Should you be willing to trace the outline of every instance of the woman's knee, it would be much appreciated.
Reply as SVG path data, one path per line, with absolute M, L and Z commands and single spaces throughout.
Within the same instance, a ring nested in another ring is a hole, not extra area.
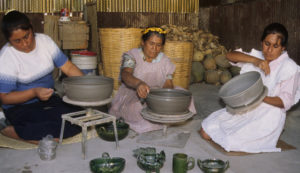
M 211 140 L 211 138 L 203 129 L 202 127 L 200 130 L 200 134 L 203 139 L 207 140 Z

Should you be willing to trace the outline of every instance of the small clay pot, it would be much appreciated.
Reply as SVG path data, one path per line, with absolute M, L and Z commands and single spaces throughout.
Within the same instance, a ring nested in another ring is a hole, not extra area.
M 113 124 L 112 122 L 108 123 L 107 123 L 99 125 L 96 126 L 96 130 L 99 137 L 104 140 L 109 141 L 115 141 L 115 136 Z M 118 140 L 122 140 L 123 139 L 128 135 L 129 129 L 129 124 L 125 123 L 124 119 L 123 118 L 119 118 L 116 122 L 118 136 Z
M 162 168 L 165 161 L 165 155 L 164 151 L 159 152 L 161 153 L 146 153 L 140 154 L 137 158 L 137 163 L 139 167 L 148 173 L 154 172 L 159 173 L 161 168 Z
M 90 164 L 90 168 L 93 173 L 120 173 L 124 170 L 125 164 L 125 160 L 124 158 L 116 157 L 111 158 L 107 152 L 103 153 L 101 158 L 97 158 L 90 161 L 89 166 Z
M 205 173 L 224 173 L 229 166 L 229 162 L 227 161 L 225 162 L 219 159 L 209 159 L 202 161 L 199 159 L 198 158 L 197 163 L 198 165 L 201 170 Z

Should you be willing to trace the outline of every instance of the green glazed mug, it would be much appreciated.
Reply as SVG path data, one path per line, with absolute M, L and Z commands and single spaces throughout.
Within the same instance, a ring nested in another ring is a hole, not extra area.
M 195 159 L 192 157 L 188 157 L 188 155 L 183 153 L 177 153 L 173 154 L 173 162 L 172 167 L 173 173 L 185 173 L 189 170 L 193 169 L 195 165 Z

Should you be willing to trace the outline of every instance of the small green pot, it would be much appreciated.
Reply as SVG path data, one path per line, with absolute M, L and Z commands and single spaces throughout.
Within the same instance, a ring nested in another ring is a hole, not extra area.
M 199 159 L 198 158 L 197 163 L 198 165 L 201 170 L 205 173 L 224 173 L 229 166 L 229 161 L 227 161 L 225 162 L 219 159 L 209 159 L 202 161 Z
M 101 158 L 97 158 L 90 161 L 90 170 L 94 173 L 120 173 L 124 170 L 125 164 L 125 159 L 118 157 L 116 157 L 110 158 L 109 154 L 105 152 L 106 153 L 103 153 Z
M 115 141 L 115 136 L 113 124 L 112 122 L 108 123 L 107 123 L 96 126 L 96 130 L 99 137 L 104 140 L 109 141 Z M 125 138 L 128 134 L 129 130 L 129 126 L 128 124 L 124 122 L 123 118 L 121 118 L 116 121 L 116 123 L 118 136 L 118 140 L 121 140 Z

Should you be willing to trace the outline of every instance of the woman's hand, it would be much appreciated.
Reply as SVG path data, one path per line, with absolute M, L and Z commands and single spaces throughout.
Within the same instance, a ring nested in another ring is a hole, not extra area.
M 27 102 L 27 101 L 37 97 L 38 98 L 43 101 L 45 101 L 49 99 L 52 95 L 54 91 L 53 89 L 49 88 L 44 88 L 40 87 L 38 88 L 32 88 L 27 90 L 21 91 L 14 91 L 7 93 L 0 93 L 0 100 L 2 103 L 3 104 L 21 104 Z
M 40 88 L 34 88 L 34 90 L 36 97 L 37 97 L 41 100 L 43 101 L 47 101 L 52 95 L 54 91 L 53 89 L 49 88 L 44 88 L 38 87 Z
M 146 98 L 149 92 L 150 92 L 150 88 L 146 83 L 139 79 L 133 76 L 133 69 L 131 68 L 123 68 L 121 72 L 121 77 L 123 82 L 128 86 L 136 90 L 139 97 L 142 98 Z
M 256 59 L 253 63 L 253 64 L 263 70 L 266 75 L 270 74 L 270 69 L 268 61 L 259 59 Z
M 226 54 L 226 58 L 230 61 L 233 62 L 242 62 L 251 63 L 263 70 L 266 75 L 270 74 L 270 69 L 268 61 L 259 59 L 256 57 L 239 52 L 235 51 L 231 52 L 229 52 Z
M 146 83 L 142 82 L 141 82 L 137 85 L 136 90 L 137 92 L 139 97 L 142 98 L 146 98 L 149 92 L 150 92 L 150 88 Z
M 280 97 L 273 97 L 267 96 L 263 99 L 263 103 L 264 102 L 271 105 L 281 108 L 284 108 L 284 106 L 283 102 Z

